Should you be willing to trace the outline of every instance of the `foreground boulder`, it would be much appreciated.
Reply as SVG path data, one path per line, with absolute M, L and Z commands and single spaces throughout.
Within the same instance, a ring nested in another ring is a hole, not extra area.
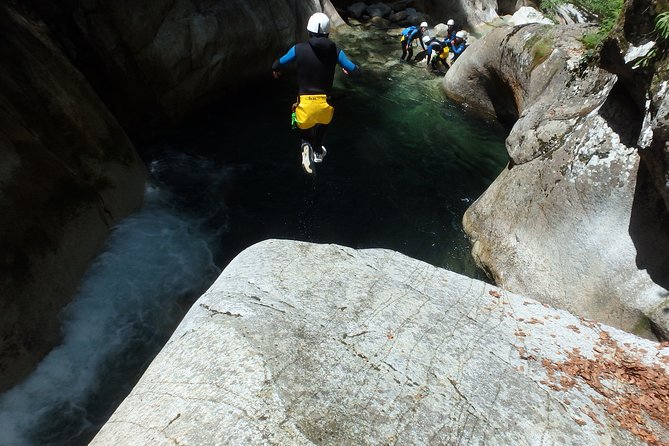
M 644 117 L 644 99 L 627 79 L 585 61 L 580 37 L 591 29 L 581 25 L 559 27 L 535 24 L 510 28 L 498 28 L 471 46 L 446 74 L 443 85 L 448 95 L 498 119 L 511 128 L 506 144 L 511 163 L 464 215 L 464 225 L 473 242 L 473 253 L 478 263 L 488 271 L 497 284 L 507 289 L 644 336 L 653 336 L 650 327 L 662 338 L 669 336 L 669 256 L 669 234 L 664 203 L 649 174 L 648 164 L 642 163 L 638 143 Z M 653 145 L 659 154 L 667 142 L 660 140 L 663 131 L 648 129 Z
M 196 303 L 127 398 L 95 438 L 91 445 L 320 444 L 457 444 L 636 445 L 644 441 L 654 445 L 669 438 L 667 412 L 669 350 L 659 344 L 598 324 L 387 250 L 355 250 L 339 246 L 272 240 L 250 247 L 231 262 L 213 286 Z

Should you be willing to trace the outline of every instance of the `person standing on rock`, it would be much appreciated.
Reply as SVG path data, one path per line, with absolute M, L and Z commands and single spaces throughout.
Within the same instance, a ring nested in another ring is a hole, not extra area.
M 449 67 L 447 61 L 449 53 L 449 48 L 445 40 L 441 41 L 436 38 L 430 38 L 428 35 L 422 38 L 424 43 L 427 47 L 427 50 L 423 52 L 427 58 L 426 68 L 431 68 L 434 72 L 438 71 L 438 63 L 442 64 L 447 71 Z M 419 55 L 416 56 L 416 61 L 419 61 Z
M 450 45 L 450 51 L 452 55 L 451 64 L 462 54 L 466 48 L 466 32 L 461 30 L 457 32 L 455 37 Z
M 326 15 L 320 12 L 312 15 L 308 22 L 307 27 L 309 38 L 308 42 L 299 43 L 290 48 L 287 53 L 273 63 L 272 68 L 274 78 L 278 79 L 281 74 L 281 68 L 288 63 L 296 62 L 299 94 L 297 103 L 293 105 L 293 122 L 300 130 L 302 138 L 301 146 L 302 166 L 309 175 L 314 172 L 313 163 L 321 163 L 327 152 L 322 144 L 326 129 L 333 117 L 334 109 L 329 102 L 329 95 L 333 84 L 335 68 L 338 63 L 346 75 L 359 73 L 359 67 L 349 60 L 343 50 L 339 49 L 329 38 L 330 19 Z
M 428 25 L 427 22 L 422 22 L 418 28 L 415 26 L 406 27 L 402 32 L 401 42 L 402 54 L 400 58 L 400 62 L 411 61 L 413 57 L 413 40 L 417 39 L 424 51 L 426 49 L 422 40 L 428 29 Z
M 454 39 L 455 39 L 456 35 L 457 32 L 461 30 L 461 27 L 457 25 L 453 19 L 449 19 L 447 22 L 447 35 L 445 41 L 449 46 Z

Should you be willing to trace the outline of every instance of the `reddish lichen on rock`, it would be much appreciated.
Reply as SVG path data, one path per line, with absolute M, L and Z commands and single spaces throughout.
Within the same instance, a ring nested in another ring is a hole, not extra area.
M 642 355 L 648 353 L 646 349 L 621 348 L 606 331 L 601 331 L 592 357 L 585 357 L 577 347 L 568 352 L 564 361 L 553 361 L 543 358 L 542 363 L 547 373 L 547 387 L 556 390 L 567 391 L 576 386 L 587 385 L 603 397 L 592 399 L 604 412 L 619 422 L 622 427 L 648 444 L 655 446 L 669 446 L 669 374 L 663 366 L 642 361 Z M 591 409 L 584 412 L 597 424 L 601 423 Z M 659 361 L 663 363 L 667 356 L 660 356 Z

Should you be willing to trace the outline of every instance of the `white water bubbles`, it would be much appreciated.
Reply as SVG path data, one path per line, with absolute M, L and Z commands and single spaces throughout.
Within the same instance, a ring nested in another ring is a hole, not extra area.
M 137 378 L 147 360 L 146 355 L 136 355 L 138 350 L 149 351 L 149 357 L 155 354 L 184 313 L 184 306 L 205 289 L 218 273 L 210 248 L 211 236 L 202 230 L 201 219 L 184 213 L 176 208 L 174 196 L 156 187 L 147 187 L 143 209 L 123 220 L 111 233 L 104 252 L 97 257 L 87 273 L 75 298 L 61 313 L 62 343 L 51 351 L 26 380 L 0 397 L 0 445 L 75 444 L 86 440 L 108 413 L 110 404 L 99 400 L 116 400 L 123 397 L 110 391 L 110 381 L 128 381 L 128 371 Z M 133 385 L 125 382 L 127 390 Z

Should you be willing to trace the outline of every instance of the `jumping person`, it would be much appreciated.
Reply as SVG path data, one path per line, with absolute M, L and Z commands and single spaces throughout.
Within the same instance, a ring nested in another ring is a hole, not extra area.
M 305 171 L 309 174 L 313 174 L 313 163 L 321 163 L 327 152 L 322 144 L 327 126 L 332 120 L 334 109 L 328 101 L 334 78 L 335 66 L 339 64 L 346 75 L 358 73 L 359 67 L 349 60 L 343 50 L 338 49 L 334 42 L 329 39 L 330 19 L 324 14 L 319 12 L 312 15 L 308 22 L 307 27 L 309 38 L 308 42 L 299 43 L 290 48 L 287 53 L 275 61 L 272 66 L 273 76 L 277 79 L 281 74 L 281 68 L 288 63 L 295 61 L 297 66 L 297 73 L 299 97 L 297 103 L 293 105 L 295 123 L 300 130 L 302 139 L 301 145 L 302 165 Z
M 413 57 L 413 40 L 417 39 L 424 51 L 426 49 L 422 39 L 427 32 L 428 26 L 427 22 L 422 22 L 419 27 L 413 26 L 408 27 L 403 30 L 401 40 L 402 55 L 400 58 L 400 62 L 411 61 Z

